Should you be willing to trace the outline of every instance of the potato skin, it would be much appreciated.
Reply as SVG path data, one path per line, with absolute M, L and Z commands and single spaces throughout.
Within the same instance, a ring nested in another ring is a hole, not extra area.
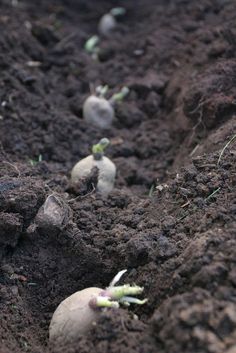
M 93 155 L 90 155 L 77 163 L 73 168 L 71 173 L 71 177 L 72 183 L 76 183 L 79 180 L 87 176 L 91 171 L 93 167 L 97 167 L 99 170 L 97 189 L 101 194 L 106 195 L 113 189 L 115 178 L 116 172 L 116 168 L 113 162 L 108 158 L 104 156 L 99 160 L 94 159 Z
M 83 107 L 83 116 L 86 122 L 87 122 L 101 129 L 108 128 L 110 127 L 114 119 L 115 115 L 114 110 L 112 106 L 109 102 L 109 101 L 104 98 L 98 97 L 91 95 L 85 101 Z
M 51 321 L 49 329 L 49 338 L 50 342 L 55 342 L 59 341 L 64 343 L 67 342 L 75 341 L 79 335 L 86 334 L 89 330 L 94 322 L 98 319 L 100 313 L 99 309 L 92 309 L 89 305 L 89 301 L 95 296 L 99 295 L 103 290 L 99 288 L 95 287 L 91 287 L 77 292 L 73 294 L 60 303 L 53 315 Z

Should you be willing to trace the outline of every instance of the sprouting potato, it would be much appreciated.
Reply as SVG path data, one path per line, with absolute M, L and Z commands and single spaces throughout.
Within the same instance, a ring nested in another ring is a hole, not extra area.
M 122 285 L 124 286 L 114 286 L 126 270 L 123 270 L 118 273 L 108 288 L 102 289 L 95 287 L 88 288 L 77 292 L 73 294 L 60 303 L 52 317 L 49 329 L 49 340 L 54 343 L 59 342 L 65 343 L 68 342 L 74 342 L 79 336 L 87 333 L 91 328 L 94 323 L 96 323 L 103 308 L 118 308 L 120 302 L 127 306 L 131 303 L 143 305 L 148 299 L 140 300 L 134 297 L 130 297 L 129 295 L 137 295 L 143 293 L 143 288 L 138 286 Z
M 118 24 L 116 18 L 117 17 L 125 14 L 126 10 L 125 9 L 121 7 L 116 7 L 118 8 L 112 8 L 110 12 L 103 15 L 100 20 L 98 26 L 98 30 L 99 34 L 105 37 L 107 37 L 111 36 L 113 32 L 117 27 Z
M 99 315 L 99 311 L 94 309 L 89 306 L 89 301 L 97 295 L 103 291 L 99 288 L 93 287 L 76 292 L 62 302 L 58 307 L 53 315 L 50 325 L 49 332 L 49 337 L 50 341 L 56 339 L 60 337 L 64 340 L 70 341 L 75 340 L 77 336 L 81 334 L 85 334 L 90 328 L 92 323 L 96 321 Z
M 116 167 L 114 163 L 108 158 L 104 154 L 105 148 L 109 145 L 109 140 L 105 138 L 102 138 L 99 143 L 93 146 L 92 151 L 92 155 L 90 155 L 78 162 L 73 168 L 71 174 L 71 180 L 73 184 L 75 184 L 82 179 L 87 177 L 91 172 L 94 167 L 98 167 L 98 174 L 97 191 L 101 194 L 105 196 L 110 193 L 114 186 L 115 179 L 116 173 Z
M 107 194 L 113 189 L 116 172 L 116 168 L 113 162 L 107 157 L 103 156 L 102 159 L 96 160 L 92 154 L 77 163 L 72 170 L 71 177 L 73 184 L 89 175 L 93 168 L 93 167 L 97 167 L 99 170 L 97 187 L 97 191 L 105 196 Z
M 83 108 L 83 115 L 86 121 L 102 129 L 110 127 L 114 119 L 115 115 L 113 106 L 111 105 L 109 101 L 102 97 L 98 97 L 94 95 L 92 95 L 88 97 L 84 103 Z
M 115 18 L 111 13 L 107 13 L 102 16 L 99 22 L 98 27 L 99 34 L 103 35 L 105 37 L 109 37 L 117 26 L 117 22 Z
M 108 86 L 98 86 L 96 92 L 97 95 L 93 94 L 86 99 L 83 105 L 83 116 L 86 122 L 95 126 L 101 129 L 105 129 L 110 127 L 114 120 L 115 116 L 114 107 L 117 102 L 123 100 L 125 96 L 129 93 L 129 89 L 127 87 L 123 87 L 120 92 L 113 95 L 109 100 L 104 97 L 108 90 Z

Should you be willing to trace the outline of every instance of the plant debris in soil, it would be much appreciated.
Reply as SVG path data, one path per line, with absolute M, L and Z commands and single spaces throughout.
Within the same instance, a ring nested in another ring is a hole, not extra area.
M 1 0 L 0 5 L 0 72 L 0 339 L 0 353 L 118 352 L 171 353 L 234 353 L 236 349 L 236 150 L 235 144 L 236 124 L 236 16 L 234 0 L 170 0 L 102 1 L 85 0 L 19 1 Z M 60 302 L 73 293 L 88 287 L 106 287 L 117 272 L 126 268 L 123 283 L 136 283 L 144 288 L 148 303 L 137 308 L 104 311 L 88 335 L 66 346 L 49 346 L 48 341 L 48 328 L 53 313 Z M 96 193 L 92 184 L 97 175 L 91 175 L 76 189 L 70 185 L 70 171 L 76 162 L 90 153 L 90 146 L 105 136 L 112 141 L 107 154 L 115 163 L 118 171 L 114 190 L 105 199 Z M 106 84 L 115 92 L 125 85 L 130 88 L 130 95 L 116 109 L 116 118 L 110 130 L 101 131 L 86 123 L 82 117 L 82 106 L 92 87 Z M 85 40 L 97 33 L 98 20 L 114 6 L 124 6 L 127 11 L 113 36 L 101 40 L 98 60 L 94 60 L 84 49 Z

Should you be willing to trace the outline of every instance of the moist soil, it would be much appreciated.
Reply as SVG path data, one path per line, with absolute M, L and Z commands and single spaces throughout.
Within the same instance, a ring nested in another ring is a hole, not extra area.
M 64 0 L 18 1 L 0 0 L 0 72 L 0 160 L 0 352 L 103 353 L 143 353 L 236 352 L 236 137 L 236 5 L 234 0 L 137 0 L 121 1 Z M 146 305 L 105 311 L 86 336 L 78 337 L 77 342 L 52 346 L 48 344 L 48 328 L 53 312 L 61 301 L 78 290 L 89 287 L 106 287 L 121 269 L 128 269 L 120 283 L 135 283 L 145 288 L 143 296 L 149 299 Z M 117 165 L 117 176 L 114 190 L 105 198 L 94 191 L 97 176 L 96 172 L 76 187 L 70 184 L 70 171 L 76 162 L 90 153 L 91 146 L 103 137 L 107 137 L 112 141 L 106 155 Z M 108 84 L 112 94 L 126 84 L 130 90 L 129 96 L 116 107 L 116 119 L 111 129 L 101 130 L 86 123 L 82 116 L 83 101 L 95 87 L 101 84 Z M 84 49 L 84 42 L 97 31 L 98 18 L 115 6 L 125 6 L 127 13 L 121 18 L 116 32 L 109 38 L 101 38 L 98 59 L 94 60 Z

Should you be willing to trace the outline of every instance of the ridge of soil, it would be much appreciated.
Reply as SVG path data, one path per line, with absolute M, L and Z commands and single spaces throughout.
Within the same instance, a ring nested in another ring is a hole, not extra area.
M 1 30 L 0 47 L 0 250 L 0 353 L 39 352 L 52 353 L 125 352 L 160 353 L 234 353 L 236 349 L 236 190 L 236 156 L 234 136 L 236 132 L 236 16 L 234 0 L 206 0 L 194 1 L 178 0 L 94 1 L 90 0 L 16 1 L 1 0 L 0 26 Z M 145 306 L 103 312 L 99 320 L 86 337 L 78 337 L 78 341 L 65 346 L 49 346 L 48 341 L 48 328 L 52 314 L 59 303 L 75 291 L 91 286 L 105 288 L 117 272 L 125 268 L 129 269 L 120 283 L 136 283 L 145 288 L 144 296 L 149 299 Z M 105 136 L 112 140 L 107 154 L 115 163 L 118 171 L 115 188 L 106 199 L 97 195 L 91 186 L 94 176 L 76 189 L 70 186 L 70 170 L 78 160 L 88 155 L 92 144 Z M 88 125 L 82 118 L 82 105 L 92 86 L 108 83 L 113 93 L 126 84 L 130 89 L 130 95 L 116 109 L 116 121 L 111 129 L 102 131 Z M 96 32 L 99 18 L 113 6 L 123 6 L 128 10 L 113 38 L 103 39 L 98 61 L 93 60 L 84 50 L 84 42 Z M 59 218 L 54 225 L 42 207 L 50 194 Z

